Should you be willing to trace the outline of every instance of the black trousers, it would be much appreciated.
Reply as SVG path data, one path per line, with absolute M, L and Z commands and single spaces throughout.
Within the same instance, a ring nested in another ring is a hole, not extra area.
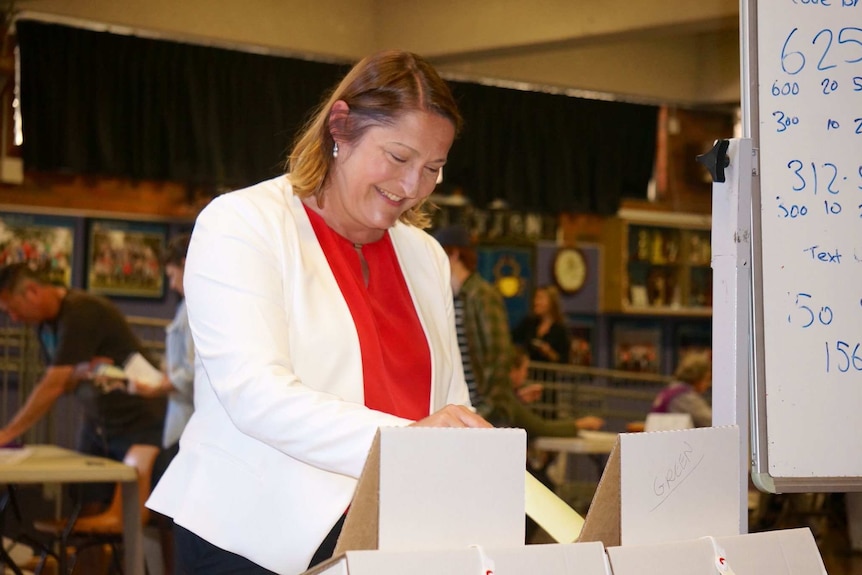
M 173 527 L 175 547 L 175 575 L 278 575 L 243 557 L 215 546 L 197 535 L 174 523 Z M 309 568 L 331 557 L 334 551 L 345 517 L 343 515 L 325 538 L 315 553 L 308 567 Z
M 215 546 L 193 533 L 174 523 L 173 527 L 175 547 L 175 575 L 278 575 L 243 557 Z

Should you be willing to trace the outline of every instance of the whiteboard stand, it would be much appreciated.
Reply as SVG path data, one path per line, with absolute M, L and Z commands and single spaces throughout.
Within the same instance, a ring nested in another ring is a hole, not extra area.
M 750 139 L 726 139 L 728 164 L 723 178 L 713 178 L 712 214 L 713 328 L 713 426 L 736 425 L 740 431 L 740 475 L 739 479 L 740 533 L 748 533 L 748 527 L 749 411 L 750 297 L 751 266 L 750 199 L 752 171 L 752 147 Z

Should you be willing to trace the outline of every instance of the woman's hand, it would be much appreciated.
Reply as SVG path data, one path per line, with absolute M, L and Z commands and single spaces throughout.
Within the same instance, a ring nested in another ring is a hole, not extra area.
M 160 383 L 156 385 L 149 383 L 139 382 L 135 380 L 129 380 L 129 385 L 128 387 L 129 393 L 143 397 L 150 398 L 155 398 L 167 395 L 172 391 L 173 387 L 168 378 L 165 375 Z
M 533 383 L 519 387 L 516 391 L 518 397 L 522 402 L 527 404 L 535 402 L 540 399 L 543 393 L 543 385 L 540 383 Z
M 598 430 L 604 427 L 605 423 L 604 419 L 594 416 L 585 416 L 575 420 L 576 427 L 580 430 Z
M 411 427 L 441 427 L 464 428 L 492 428 L 493 426 L 480 416 L 465 406 L 461 405 L 449 404 L 427 417 L 423 419 L 410 424 Z

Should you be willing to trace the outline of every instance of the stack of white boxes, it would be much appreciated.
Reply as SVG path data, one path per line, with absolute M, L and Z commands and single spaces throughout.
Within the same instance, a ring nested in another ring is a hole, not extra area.
M 524 545 L 526 435 L 519 429 L 384 428 L 379 432 L 359 483 L 334 558 L 305 573 L 333 575 L 571 575 L 656 575 L 733 573 L 737 575 L 821 575 L 826 573 L 810 531 L 803 529 L 739 536 L 739 509 L 728 509 L 722 495 L 736 488 L 721 484 L 737 470 L 722 468 L 734 460 L 732 441 L 739 441 L 736 428 L 631 434 L 614 448 L 578 541 L 541 545 Z M 691 506 L 692 491 L 700 506 Z

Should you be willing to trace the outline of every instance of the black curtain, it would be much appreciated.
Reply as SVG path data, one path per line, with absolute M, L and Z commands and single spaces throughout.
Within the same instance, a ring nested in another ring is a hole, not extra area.
M 27 170 L 175 181 L 217 187 L 239 187 L 279 174 L 294 135 L 323 96 L 349 67 L 107 33 L 21 19 L 16 26 L 20 53 L 21 105 L 24 133 L 23 157 Z M 447 185 L 460 184 L 476 206 L 484 208 L 492 199 L 505 199 L 512 208 L 547 213 L 571 211 L 608 215 L 616 212 L 622 197 L 644 198 L 651 173 L 655 151 L 657 108 L 454 82 L 451 83 L 465 119 L 465 130 L 453 147 L 445 173 Z
M 445 173 L 446 178 L 463 187 L 476 205 L 483 208 L 494 199 L 504 199 L 511 208 L 545 213 L 580 212 L 607 215 L 616 213 L 622 197 L 645 198 L 654 163 L 657 123 L 657 107 L 586 99 L 463 83 L 452 83 L 453 88 L 466 122 L 462 137 L 454 144 Z
M 21 105 L 24 134 L 23 159 L 28 170 L 78 173 L 185 182 L 198 185 L 242 186 L 279 174 L 294 135 L 323 95 L 346 71 L 348 67 L 92 31 L 33 21 L 19 21 L 16 26 L 20 53 Z

